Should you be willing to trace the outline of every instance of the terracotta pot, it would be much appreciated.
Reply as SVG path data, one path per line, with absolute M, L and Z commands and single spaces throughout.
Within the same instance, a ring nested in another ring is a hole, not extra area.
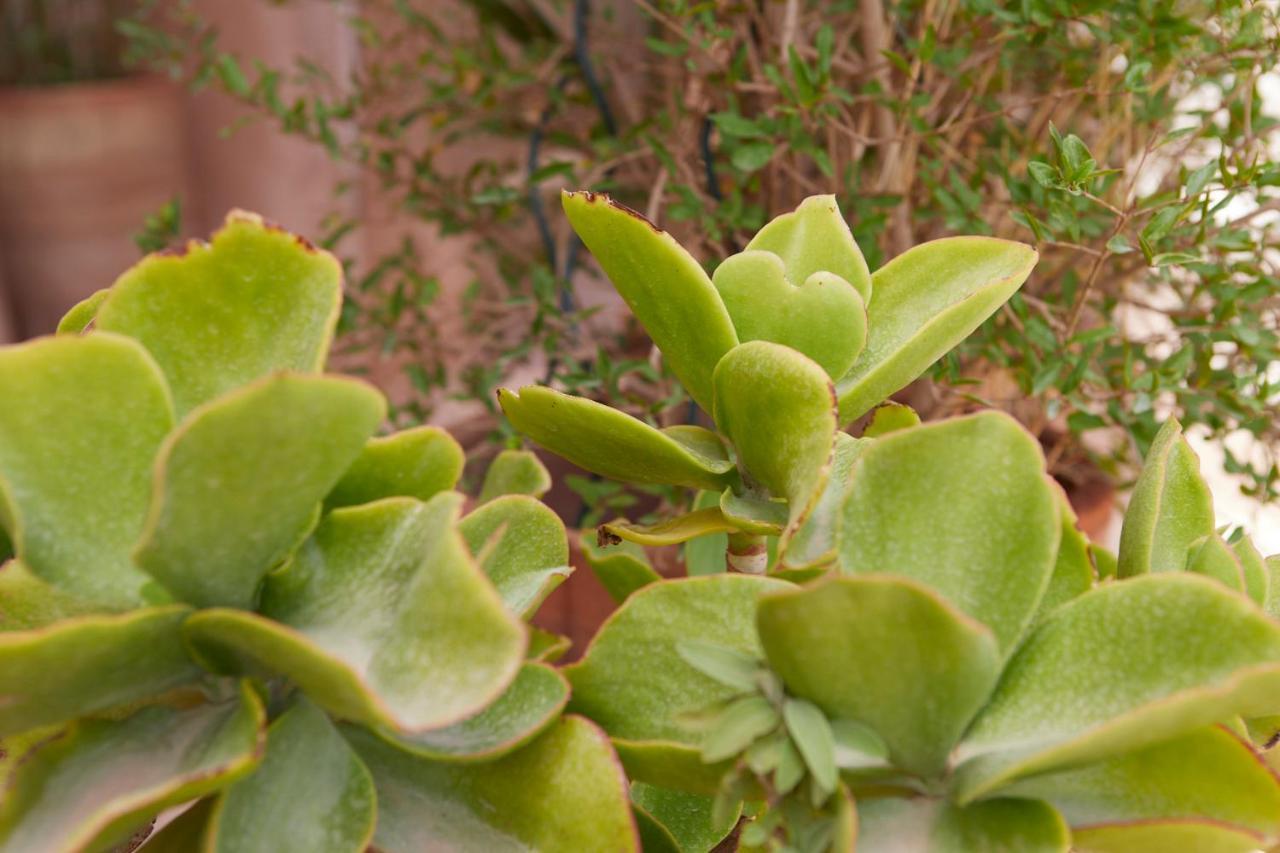
M 51 331 L 67 308 L 97 289 L 109 286 L 118 274 L 138 260 L 139 252 L 131 239 L 146 218 L 171 197 L 182 192 L 185 181 L 184 126 L 182 93 L 163 79 L 136 78 L 36 88 L 0 87 L 0 256 L 19 335 L 31 336 Z

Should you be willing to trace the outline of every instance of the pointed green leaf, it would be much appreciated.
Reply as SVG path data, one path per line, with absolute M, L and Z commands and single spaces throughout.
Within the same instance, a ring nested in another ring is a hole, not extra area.
M 583 558 L 614 601 L 620 603 L 636 590 L 662 579 L 651 566 L 641 546 L 625 541 L 615 545 L 601 546 L 591 532 L 585 531 L 580 535 L 579 544 Z
M 1115 579 L 1117 570 L 1117 558 L 1113 552 L 1095 543 L 1090 543 L 1089 550 L 1095 564 L 1099 581 Z
M 202 849 L 203 839 L 215 800 L 211 797 L 200 800 L 148 837 L 144 847 L 146 853 L 190 853 Z
M 143 588 L 156 584 L 133 564 L 130 554 L 144 523 L 151 490 L 151 463 L 173 423 L 172 405 L 162 375 L 152 359 L 136 342 L 113 335 L 96 333 L 85 337 L 58 336 L 0 349 L 0 457 L 0 525 L 10 532 L 15 552 L 36 575 L 65 592 L 115 608 L 138 606 L 148 598 Z
M 450 726 L 413 735 L 397 735 L 392 732 L 381 732 L 383 737 L 401 749 L 436 761 L 488 761 L 506 754 L 526 744 L 552 724 L 557 719 L 567 703 L 569 695 L 569 683 L 556 669 L 541 663 L 525 663 L 516 678 L 505 692 L 478 714 Z
M 813 360 L 832 378 L 839 378 L 847 372 L 865 345 L 867 332 L 866 308 L 862 297 L 850 282 L 831 272 L 815 271 L 803 279 L 790 279 L 781 257 L 769 251 L 746 251 L 726 259 L 714 272 L 713 282 L 731 316 L 739 341 L 769 341 L 795 349 Z
M 792 569 L 818 568 L 835 560 L 836 554 L 836 524 L 850 485 L 854 462 L 863 450 L 870 445 L 869 441 L 854 438 L 842 432 L 837 432 L 828 479 L 810 514 L 796 531 L 782 551 L 782 565 Z
M 199 678 L 201 671 L 184 651 L 180 626 L 190 612 L 186 607 L 168 606 L 140 610 L 118 615 L 81 616 L 32 630 L 0 632 L 0 736 L 61 722 L 155 696 Z
M 838 718 L 830 721 L 835 749 L 835 760 L 837 767 L 846 770 L 858 770 L 870 768 L 888 768 L 888 748 L 876 732 L 865 725 L 851 720 Z
M 465 459 L 462 449 L 446 431 L 435 427 L 424 426 L 370 439 L 325 500 L 326 509 L 367 503 L 387 497 L 412 497 L 424 501 L 441 492 L 453 489 L 461 475 Z
M 529 627 L 530 638 L 525 658 L 529 661 L 553 663 L 561 658 L 572 646 L 572 642 L 569 637 L 540 629 L 536 627 Z
M 1280 839 L 1280 783 L 1248 745 L 1222 727 L 1204 727 L 1181 737 L 1078 768 L 1033 777 L 1015 783 L 1004 793 L 1045 800 L 1059 810 L 1075 832 L 1105 830 L 1111 849 L 1153 853 L 1166 850 L 1199 850 L 1193 839 L 1209 824 L 1252 837 L 1250 845 L 1236 848 L 1245 851 L 1270 847 Z M 1165 824 L 1165 847 L 1156 848 L 1135 843 L 1128 847 L 1121 843 L 1131 831 L 1136 839 L 1146 837 L 1158 824 Z M 1180 826 L 1189 831 L 1178 844 Z
M 771 703 L 761 695 L 752 695 L 739 698 L 731 702 L 715 722 L 712 729 L 705 735 L 701 750 L 704 763 L 714 763 L 733 758 L 741 753 L 756 740 L 778 727 L 781 722 L 781 717 Z
M 836 428 L 833 392 L 829 379 L 817 364 L 790 348 L 763 341 L 753 341 L 738 346 L 722 359 L 715 372 L 715 420 L 734 445 L 739 460 L 753 480 L 777 496 L 789 500 L 791 524 L 800 523 L 826 480 Z
M 741 810 L 717 824 L 713 821 L 711 797 L 666 789 L 643 783 L 632 783 L 631 788 L 631 800 L 668 831 L 680 853 L 707 853 L 725 839 L 736 824 Z
M 1054 487 L 1061 523 L 1062 531 L 1054 567 L 1048 586 L 1041 601 L 1035 621 L 1039 621 L 1059 606 L 1087 592 L 1094 585 L 1094 569 L 1089 553 L 1089 541 L 1077 525 L 1077 517 L 1062 489 Z
M 111 288 L 101 288 L 74 305 L 60 320 L 56 329 L 56 334 L 82 334 L 94 320 L 101 305 L 111 292 Z
M 870 851 L 909 850 L 916 853 L 1068 853 L 1071 837 L 1061 816 L 1047 804 L 1036 800 L 1005 798 L 988 800 L 963 807 L 928 798 L 911 799 L 885 797 L 858 800 L 857 808 L 859 823 L 858 849 Z
M 659 822 L 653 816 L 633 802 L 632 809 L 637 828 L 641 850 L 645 853 L 680 853 L 680 847 L 670 830 Z
M 396 498 L 331 512 L 285 568 L 269 576 L 262 600 L 262 615 L 219 609 L 201 611 L 188 621 L 185 632 L 215 668 L 236 670 L 239 666 L 288 676 L 314 701 L 339 716 L 408 733 L 449 725 L 477 713 L 505 690 L 521 666 L 526 639 L 523 626 L 505 607 L 470 556 L 461 537 L 453 529 L 463 498 L 447 492 L 424 504 L 409 498 Z
M 701 640 L 688 640 L 677 644 L 676 651 L 686 663 L 725 686 L 746 692 L 756 691 L 758 685 L 758 677 L 762 669 L 762 661 L 733 648 Z
M 1199 459 L 1184 438 L 1179 422 L 1171 417 L 1162 427 L 1148 453 L 1142 472 L 1135 485 L 1124 519 L 1118 554 L 1118 576 L 1123 578 L 1154 571 L 1180 571 L 1185 567 L 1191 542 L 1214 533 L 1214 514 L 1211 494 L 1199 471 Z
M 984 237 L 956 237 L 932 241 L 909 249 L 875 272 L 872 277 L 873 294 L 868 306 L 868 338 L 866 347 L 851 370 L 837 381 L 840 423 L 851 422 L 920 376 L 927 368 L 962 341 L 1005 302 L 1027 278 L 1039 257 L 1035 251 L 1024 244 Z
M 758 617 L 760 637 L 772 669 L 781 677 L 791 694 L 811 700 L 831 718 L 851 719 L 871 727 L 887 744 L 895 766 L 927 775 L 943 769 L 952 748 L 999 676 L 999 655 L 991 630 L 964 615 L 925 586 L 900 577 L 868 576 L 855 578 L 833 578 L 801 588 L 772 592 L 761 598 Z
M 844 573 L 890 573 L 907 576 L 935 589 L 956 606 L 994 631 L 1002 652 L 1007 655 L 1033 616 L 1052 573 L 1062 526 L 1038 442 L 1009 416 L 990 412 L 921 426 L 877 438 L 857 459 L 839 525 L 839 564 Z
M 532 497 L 524 495 L 508 495 L 489 502 L 463 518 L 457 527 L 469 548 L 511 612 L 523 618 L 531 617 L 550 593 L 572 573 L 564 524 L 552 510 Z
M 192 241 L 179 253 L 149 255 L 117 280 L 96 314 L 95 327 L 137 338 L 155 358 L 169 381 L 179 418 L 197 406 L 276 371 L 318 372 L 323 366 L 340 311 L 342 272 L 338 259 L 293 235 L 266 224 L 254 214 L 234 210 L 209 244 Z
M 367 770 L 321 710 L 302 699 L 272 723 L 268 730 L 265 756 L 256 771 L 228 787 L 220 796 L 209 820 L 204 849 L 212 853 L 363 853 L 373 834 L 376 808 L 373 781 Z
M 868 424 L 863 431 L 863 438 L 876 438 L 902 429 L 906 429 L 920 424 L 921 420 L 918 414 L 909 406 L 889 400 L 875 409 Z
M 41 628 L 64 619 L 100 612 L 100 609 L 81 599 L 66 593 L 38 578 L 19 560 L 14 559 L 0 565 L 0 632 L 19 631 Z
M 617 410 L 586 399 L 569 396 L 541 386 L 528 386 L 517 392 L 502 389 L 498 391 L 499 404 L 514 427 L 533 442 L 583 468 L 606 477 L 627 482 L 671 484 L 720 492 L 735 480 L 732 462 L 714 434 L 694 426 L 659 430 Z
M 200 606 L 253 607 L 262 576 L 294 550 L 314 523 L 319 504 L 353 460 L 384 414 L 384 402 L 377 392 L 362 383 L 334 377 L 303 377 L 282 374 L 257 382 L 198 409 L 164 442 L 156 463 L 156 483 L 148 522 L 135 554 L 138 564 L 184 600 Z
M 652 524 L 639 524 L 620 519 L 600 526 L 600 537 L 605 541 L 625 541 L 648 546 L 660 546 L 677 544 L 710 534 L 734 532 L 738 527 L 724 515 L 720 508 L 716 506 L 697 510 Z
M 378 821 L 373 847 L 384 853 L 417 853 L 424 850 L 537 850 L 546 853 L 580 853 L 587 850 L 638 851 L 639 842 L 630 807 L 625 778 L 606 737 L 593 724 L 579 717 L 566 716 L 526 747 L 492 762 L 468 765 L 431 762 L 399 750 L 365 731 L 348 726 L 344 732 L 373 774 L 377 789 Z
M 564 210 L 577 235 L 594 255 L 620 295 L 663 354 L 664 360 L 692 397 L 706 412 L 712 410 L 712 372 L 720 358 L 738 343 L 728 312 L 703 268 L 674 239 L 639 214 L 598 193 L 562 193 Z
M 488 467 L 478 500 L 482 504 L 504 495 L 520 494 L 541 498 L 552 486 L 549 472 L 534 453 L 524 450 L 507 449 L 499 453 Z
M 147 707 L 123 720 L 83 720 L 29 756 L 15 772 L 0 806 L 0 850 L 4 853 L 56 853 L 108 847 L 127 838 L 137 825 L 169 806 L 191 800 L 218 789 L 255 767 L 263 749 L 264 710 L 250 688 L 242 686 L 237 700 L 180 711 L 160 706 Z
M 1016 777 L 1104 757 L 1123 749 L 1135 749 L 1235 714 L 1254 716 L 1275 712 L 1280 681 L 1280 628 L 1246 599 L 1203 577 L 1185 572 L 1144 577 L 1102 586 L 1059 608 L 1034 631 L 1008 663 L 1000 684 L 960 745 L 959 792 L 964 799 L 976 798 Z
M 814 704 L 803 699 L 788 698 L 784 706 L 783 712 L 787 729 L 814 780 L 828 796 L 835 791 L 838 781 L 834 738 L 831 727 L 820 709 Z
M 1245 580 L 1243 567 L 1229 545 L 1217 533 L 1196 540 L 1189 544 L 1186 570 L 1198 574 L 1213 578 L 1233 590 L 1239 592 L 1245 592 Z
M 1240 563 L 1244 577 L 1245 589 L 1250 598 L 1260 605 L 1265 605 L 1270 594 L 1271 578 L 1261 554 L 1253 543 L 1247 533 L 1232 545 L 1232 551 Z
M 777 216 L 760 230 L 747 245 L 746 249 L 771 252 L 783 261 L 787 278 L 792 282 L 803 282 L 816 272 L 825 271 L 835 274 L 853 286 L 865 303 L 872 299 L 872 281 L 868 266 L 832 194 L 807 197 L 795 211 Z

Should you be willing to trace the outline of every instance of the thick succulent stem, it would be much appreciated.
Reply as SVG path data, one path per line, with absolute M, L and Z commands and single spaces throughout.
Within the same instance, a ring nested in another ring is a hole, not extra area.
M 763 535 L 739 532 L 728 534 L 727 558 L 729 569 L 749 574 L 761 575 L 766 572 L 768 564 L 768 555 L 766 541 Z

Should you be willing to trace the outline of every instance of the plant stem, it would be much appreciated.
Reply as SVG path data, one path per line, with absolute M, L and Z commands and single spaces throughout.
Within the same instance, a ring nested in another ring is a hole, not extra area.
M 768 564 L 768 555 L 766 541 L 763 535 L 739 532 L 728 535 L 727 558 L 729 569 L 748 574 L 762 575 L 766 572 Z

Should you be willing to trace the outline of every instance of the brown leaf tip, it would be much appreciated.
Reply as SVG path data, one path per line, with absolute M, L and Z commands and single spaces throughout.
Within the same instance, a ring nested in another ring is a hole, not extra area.
M 588 190 L 583 190 L 568 193 L 572 195 L 582 195 L 588 204 L 592 204 L 601 201 L 649 226 L 654 232 L 661 234 L 666 233 L 645 215 L 614 199 L 606 193 L 600 193 Z

